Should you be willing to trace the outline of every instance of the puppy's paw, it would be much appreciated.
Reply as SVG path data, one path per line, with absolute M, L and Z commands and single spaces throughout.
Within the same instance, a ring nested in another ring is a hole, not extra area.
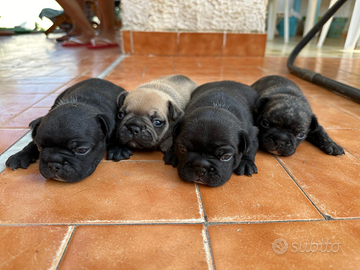
M 128 148 L 125 146 L 112 146 L 108 148 L 107 155 L 107 160 L 113 160 L 117 162 L 121 160 L 128 159 L 133 155 L 132 151 Z
M 172 165 L 174 168 L 177 167 L 178 163 L 179 162 L 177 157 L 174 152 L 173 149 L 170 149 L 168 152 L 167 151 L 163 157 L 163 161 L 164 160 L 166 165 Z
M 257 168 L 257 167 L 253 161 L 251 160 L 246 159 L 242 159 L 239 166 L 236 168 L 234 172 L 239 175 L 245 175 L 250 176 L 255 173 L 258 173 Z
M 9 157 L 7 161 L 6 162 L 6 166 L 10 167 L 11 169 L 15 170 L 18 168 L 20 168 L 27 169 L 28 167 L 31 163 L 35 163 L 37 159 L 32 155 L 28 153 L 25 153 L 21 151 Z
M 170 137 L 164 140 L 159 144 L 159 149 L 162 151 L 160 152 L 167 153 L 169 151 L 173 144 L 173 139 L 174 138 Z
M 341 155 L 345 154 L 343 148 L 334 142 L 328 142 L 324 144 L 319 148 L 322 150 L 327 154 L 330 155 Z

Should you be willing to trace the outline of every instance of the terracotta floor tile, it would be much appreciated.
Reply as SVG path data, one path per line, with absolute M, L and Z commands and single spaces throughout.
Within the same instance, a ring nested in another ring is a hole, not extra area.
M 67 269 L 72 268 L 76 265 L 77 268 L 92 269 L 96 268 L 109 269 L 113 268 L 120 269 L 208 269 L 207 256 L 204 246 L 204 229 L 202 225 L 130 225 L 128 226 L 81 226 L 77 227 L 73 236 L 71 242 L 61 263 L 60 269 Z
M 0 154 L 3 152 L 14 143 L 24 135 L 30 129 L 7 129 L 1 128 L 0 131 L 0 139 L 1 137 L 0 144 Z
M 53 105 L 55 100 L 59 95 L 60 94 L 52 94 L 48 95 L 48 96 L 37 103 L 36 104 L 35 103 L 33 107 L 44 107 L 49 108 Z
M 3 94 L 5 95 L 1 95 L 0 102 L 0 126 L 11 118 L 15 116 L 43 98 L 45 95 L 20 95 Z
M 99 164 L 94 174 L 80 182 L 73 184 L 68 184 L 51 180 L 45 180 L 39 173 L 38 164 L 32 164 L 27 170 L 19 169 L 15 171 L 7 169 L 0 174 L 1 179 L 0 186 L 2 193 L 0 208 L 0 219 L 2 224 L 42 223 L 83 223 L 87 224 L 98 223 L 130 223 L 137 222 L 141 223 L 156 222 L 200 222 L 202 218 L 195 185 L 182 182 L 177 175 L 177 170 L 156 160 L 155 162 L 103 162 Z
M 237 66 L 248 67 L 252 67 L 263 66 L 266 58 L 260 57 L 224 57 L 220 58 L 219 56 L 219 60 L 223 61 L 221 62 L 232 67 Z
M 64 68 L 57 66 L 51 67 L 53 66 L 46 66 L 48 67 L 43 67 L 34 69 L 30 69 L 26 72 L 22 72 L 21 74 L 17 74 L 11 77 L 15 79 L 19 78 L 36 77 L 41 77 L 52 76 L 50 75 Z M 67 76 L 63 76 L 61 77 L 65 77 Z
M 63 92 L 65 90 L 74 85 L 75 85 L 75 84 L 87 79 L 92 78 L 89 76 L 83 76 L 76 78 L 65 84 L 60 88 L 56 91 L 55 90 L 54 94 L 59 94 Z
M 130 31 L 123 30 L 121 31 L 122 39 L 122 43 L 123 49 L 125 54 L 132 53 L 131 42 L 131 38 L 132 32 Z
M 336 95 L 327 90 L 291 74 L 286 67 L 289 45 L 285 51 L 282 39 L 277 49 L 269 40 L 267 54 L 281 57 L 226 57 L 182 56 L 156 57 L 129 55 L 105 78 L 131 91 L 142 84 L 167 74 L 185 74 L 200 84 L 223 80 L 232 80 L 250 84 L 265 75 L 280 75 L 295 81 L 310 101 L 314 112 L 331 137 L 348 151 L 345 156 L 338 157 L 328 156 L 307 142 L 303 143 L 292 157 L 276 157 L 259 151 L 256 158 L 259 174 L 249 177 L 234 175 L 223 187 L 211 188 L 184 183 L 179 179 L 176 169 L 164 165 L 161 151 L 135 151 L 131 159 L 117 163 L 103 160 L 93 175 L 79 183 L 69 184 L 43 179 L 36 163 L 27 170 L 4 170 L 0 175 L 0 242 L 6 245 L 0 245 L 0 269 L 39 269 L 56 268 L 73 232 L 73 236 L 62 261 L 61 269 L 84 268 L 150 268 L 192 269 L 212 268 L 212 254 L 217 269 L 257 268 L 262 269 L 296 268 L 337 269 L 358 269 L 360 265 L 358 238 L 360 233 L 359 169 L 360 151 L 358 140 L 360 133 L 360 116 L 359 105 Z M 0 37 L 0 125 L 25 126 L 43 110 L 44 115 L 58 94 L 78 82 L 98 75 L 120 57 L 120 48 L 90 51 L 85 48 L 64 48 L 54 39 L 62 34 L 51 34 L 47 39 L 44 34 Z M 317 57 L 297 57 L 295 64 L 356 87 L 360 87 L 360 57 L 355 52 L 351 58 L 332 58 L 342 56 L 332 50 L 328 40 L 321 51 L 313 43 L 306 47 L 315 46 Z M 291 251 L 293 243 L 327 240 L 342 242 L 338 253 L 296 253 Z M 5 150 L 27 132 L 26 128 L 2 128 L 0 130 L 0 152 Z M 283 255 L 276 255 L 270 247 L 276 238 L 288 240 L 289 250 Z M 205 220 L 209 221 L 210 245 L 203 227 Z M 213 43 L 205 51 L 212 47 L 218 50 L 219 42 Z M 347 220 L 323 221 L 324 217 Z
M 256 157 L 256 162 L 259 173 L 250 177 L 233 175 L 231 179 L 223 186 L 216 188 L 212 188 L 200 185 L 200 189 L 205 212 L 209 222 L 236 222 L 272 220 L 293 220 L 316 219 L 321 219 L 322 217 L 283 169 L 271 154 L 259 152 Z
M 313 97 L 317 98 L 317 96 L 321 95 L 321 97 L 325 97 L 330 99 L 334 99 L 343 98 L 336 94 L 329 91 L 319 86 L 314 85 L 308 86 L 310 85 L 298 85 L 306 97 L 307 98 Z
M 308 98 L 309 102 L 314 113 L 316 115 L 320 125 L 321 125 L 325 128 L 360 128 L 360 121 L 336 108 L 325 103 L 317 99 L 313 98 Z
M 134 90 L 135 89 L 143 83 L 147 82 L 144 78 L 140 79 L 129 80 L 121 78 L 122 79 L 110 78 L 106 78 L 106 79 L 119 86 L 123 88 L 128 91 Z
M 327 132 L 331 138 L 337 142 L 344 148 L 352 154 L 356 156 L 356 157 L 360 159 L 360 144 L 358 138 L 360 138 L 360 129 L 328 129 Z
M 354 117 L 360 120 L 360 105 L 357 103 L 337 95 L 333 94 L 334 95 L 314 95 L 314 98 L 318 99 L 325 103 L 329 104 Z
M 133 48 L 133 53 L 137 55 L 176 55 L 178 47 L 177 42 L 177 38 L 178 34 L 174 32 L 146 32 L 132 31 Z
M 222 56 L 264 56 L 265 52 L 266 42 L 266 34 L 256 34 L 234 33 L 226 33 L 225 39 L 225 43 L 222 52 Z M 241 46 L 238 45 L 241 44 Z
M 68 77 L 30 77 L 26 78 L 20 78 L 18 79 L 14 78 L 4 79 L 0 79 L 0 84 L 3 85 L 25 84 L 62 84 L 67 83 L 73 79 L 74 78 Z
M 183 56 L 191 55 L 202 56 L 219 56 L 222 54 L 223 38 L 223 33 L 191 33 L 183 32 L 179 34 L 178 43 L 178 55 Z M 198 44 L 195 47 L 194 44 Z
M 165 67 L 161 68 L 153 67 L 148 67 L 148 65 L 144 71 L 144 76 L 149 75 L 155 75 L 159 77 L 168 75 L 175 74 L 176 72 L 173 67 Z
M 68 241 L 74 228 L 73 226 L 38 226 L 16 227 L 2 226 L 4 227 L 0 227 L 0 269 L 55 269 L 59 263 Z
M 50 93 L 54 91 L 62 86 L 62 84 L 48 84 L 44 85 L 7 85 L 7 86 L 0 89 L 0 94 L 46 94 Z
M 138 161 L 145 160 L 163 160 L 163 153 L 160 151 L 149 151 L 133 150 L 133 157 L 132 155 L 130 159 L 131 161 L 140 160 Z
M 360 269 L 360 246 L 357 240 L 360 236 L 360 220 L 347 220 L 345 221 L 328 221 L 252 224 L 227 225 L 209 226 L 209 231 L 215 265 L 216 269 L 331 269 Z M 282 244 L 284 248 L 275 249 L 279 254 L 275 253 L 273 249 L 273 243 L 275 248 L 277 243 Z M 287 250 L 286 247 L 285 240 L 287 244 Z
M 8 122 L 3 125 L 2 127 L 7 128 L 28 128 L 31 121 L 32 121 L 47 114 L 49 110 L 49 108 L 30 108 L 25 111 Z
M 360 169 L 360 161 L 351 155 L 347 153 L 341 156 L 331 156 L 326 154 L 314 146 L 307 142 L 303 142 L 298 148 L 295 154 L 290 157 L 277 157 L 304 191 L 320 210 L 324 214 L 328 215 L 334 218 L 351 217 L 360 217 L 359 206 L 360 208 L 360 200 L 358 195 L 360 191 L 359 173 Z

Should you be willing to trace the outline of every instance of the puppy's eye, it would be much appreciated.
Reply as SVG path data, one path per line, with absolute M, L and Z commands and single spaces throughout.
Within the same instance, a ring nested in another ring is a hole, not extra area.
M 301 132 L 296 135 L 297 139 L 304 139 L 305 137 L 305 132 Z
M 263 119 L 261 122 L 262 127 L 267 128 L 269 128 L 269 122 L 267 120 Z
M 162 126 L 164 122 L 159 120 L 154 120 L 153 123 L 154 126 L 157 127 L 161 127 Z
M 86 148 L 76 148 L 75 150 L 75 154 L 78 155 L 84 155 L 88 153 L 90 149 Z
M 125 117 L 125 113 L 123 112 L 119 112 L 117 116 L 119 117 L 117 118 L 121 120 Z
M 180 153 L 185 154 L 187 153 L 187 150 L 185 146 L 181 145 L 180 144 L 178 148 Z
M 233 155 L 229 154 L 225 154 L 221 156 L 220 159 L 222 161 L 230 161 L 232 159 Z

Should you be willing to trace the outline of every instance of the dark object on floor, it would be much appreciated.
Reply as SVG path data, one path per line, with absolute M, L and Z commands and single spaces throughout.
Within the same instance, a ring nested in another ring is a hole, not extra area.
M 297 56 L 300 52 L 306 45 L 316 34 L 321 28 L 331 17 L 347 0 L 339 0 L 328 10 L 320 20 L 297 45 L 292 52 L 289 57 L 287 63 L 288 70 L 293 74 L 303 79 L 323 87 L 341 96 L 343 96 L 360 104 L 360 89 L 358 89 L 323 76 L 322 75 L 312 71 L 294 66 L 294 62 Z
M 220 81 L 199 86 L 193 93 L 185 114 L 179 121 L 174 129 L 174 144 L 164 157 L 165 163 L 177 167 L 180 178 L 186 182 L 192 182 L 215 187 L 225 184 L 230 178 L 233 172 L 239 175 L 251 175 L 258 172 L 254 161 L 258 146 L 258 128 L 254 126 L 252 114 L 257 96 L 256 91 L 247 85 L 231 81 Z
M 261 148 L 273 154 L 287 156 L 294 154 L 298 145 L 306 139 L 308 141 L 319 148 L 327 154 L 332 155 L 339 155 L 344 154 L 343 148 L 335 143 L 328 135 L 322 126 L 318 124 L 317 118 L 313 113 L 310 105 L 300 89 L 295 83 L 288 79 L 280 76 L 267 76 L 260 79 L 251 86 L 258 92 L 259 98 L 256 104 L 256 124 L 259 129 L 259 144 Z
M 113 135 L 115 128 L 115 121 L 118 109 L 116 102 L 117 97 L 124 89 L 105 80 L 99 79 L 88 79 L 77 84 L 67 89 L 58 96 L 48 114 L 35 120 L 30 123 L 32 130 L 32 136 L 33 140 L 21 151 L 11 156 L 6 162 L 6 166 L 13 169 L 22 168 L 26 169 L 29 165 L 39 159 L 39 168 L 41 173 L 45 178 L 65 182 L 77 182 L 92 174 L 103 157 L 110 144 L 115 141 Z

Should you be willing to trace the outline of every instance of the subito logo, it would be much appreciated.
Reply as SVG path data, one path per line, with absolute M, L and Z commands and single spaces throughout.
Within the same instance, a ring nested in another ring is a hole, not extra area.
M 288 249 L 288 244 L 285 239 L 279 238 L 272 243 L 272 248 L 274 252 L 275 253 L 279 255 L 286 253 L 286 252 Z

